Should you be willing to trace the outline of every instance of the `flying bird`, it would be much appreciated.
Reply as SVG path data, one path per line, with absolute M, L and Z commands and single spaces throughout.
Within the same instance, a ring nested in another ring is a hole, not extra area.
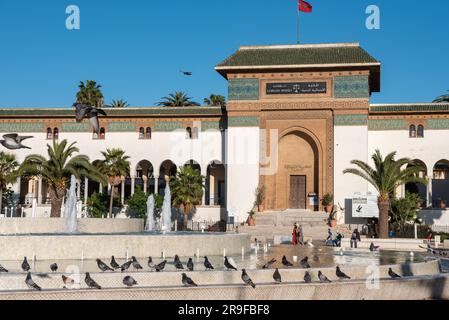
M 121 272 L 123 272 L 129 269 L 130 266 L 132 265 L 133 261 L 132 260 L 125 262 L 121 267 Z
M 101 289 L 101 286 L 97 283 L 91 278 L 90 273 L 87 272 L 85 275 L 85 282 L 89 288 Z
M 187 76 L 192 76 L 193 73 L 188 71 L 181 71 L 183 70 L 179 71 L 184 75 Z
M 62 279 L 64 284 L 64 287 L 62 288 L 67 288 L 67 286 L 71 286 L 74 285 L 75 282 L 74 279 L 71 278 L 64 275 L 62 275 Z
M 177 270 L 184 269 L 184 267 L 181 261 L 180 260 L 178 255 L 175 255 L 174 262 L 174 264 Z
M 273 258 L 274 259 L 272 259 L 265 264 L 262 268 L 263 269 L 269 269 L 277 260 Z
M 305 284 L 306 283 L 311 283 L 312 281 L 310 273 L 307 271 L 306 270 L 304 277 Z
M 189 258 L 188 262 L 187 263 L 187 267 L 189 271 L 193 271 L 194 269 L 194 264 L 192 258 Z
M 393 271 L 392 268 L 389 268 L 388 273 L 389 276 L 393 279 L 401 278 L 401 276 L 400 276 Z
M 206 269 L 206 271 L 209 270 L 213 270 L 214 268 L 210 262 L 209 261 L 207 256 L 203 257 L 205 258 L 204 265 Z
M 241 277 L 243 281 L 246 285 L 249 285 L 253 287 L 254 288 L 256 288 L 256 286 L 251 279 L 248 274 L 247 274 L 245 269 L 242 269 L 242 273 Z
M 293 264 L 287 260 L 286 256 L 284 255 L 282 259 L 282 264 L 287 267 L 293 267 Z
M 106 112 L 103 110 L 99 108 L 94 107 L 79 103 L 72 104 L 74 105 L 72 106 L 76 108 L 76 120 L 78 123 L 82 122 L 84 118 L 90 119 L 89 120 L 94 132 L 97 134 L 99 133 L 100 129 L 98 117 L 99 114 L 106 116 L 107 116 Z
M 112 255 L 110 264 L 113 269 L 120 269 L 120 265 L 116 262 L 114 255 L 113 257 Z
M 305 269 L 310 269 L 311 267 L 309 263 L 308 262 L 308 256 L 307 256 L 300 261 L 300 266 Z
M 113 269 L 108 266 L 102 261 L 100 259 L 96 259 L 97 265 L 99 269 L 103 272 L 108 271 L 114 271 Z
M 143 268 L 137 260 L 135 256 L 132 256 L 132 265 L 134 270 L 142 270 Z
M 153 263 L 152 258 L 151 255 L 148 259 L 148 263 L 147 263 L 149 268 L 150 268 L 151 271 L 155 271 L 156 270 L 156 266 L 154 262 Z
M 22 263 L 21 267 L 24 272 L 28 272 L 31 268 L 28 262 L 26 257 L 24 257 L 24 259 Z
M 182 282 L 184 286 L 189 287 L 197 287 L 197 284 L 190 278 L 184 273 L 182 273 Z
M 370 244 L 369 250 L 372 252 L 376 251 L 381 247 L 379 246 L 375 246 L 373 242 Z
M 225 255 L 224 265 L 227 269 L 228 270 L 232 270 L 232 269 L 236 271 L 237 271 L 237 269 L 235 265 L 235 264 L 232 258 L 227 259 L 229 258 L 226 256 Z M 230 260 L 232 260 L 234 263 L 233 263 L 232 264 Z
M 319 279 L 321 283 L 330 283 L 331 281 L 320 271 L 319 270 L 318 275 Z
M 155 267 L 156 272 L 159 272 L 163 270 L 164 269 L 167 262 L 167 260 L 164 260 L 164 261 L 157 265 Z
M 280 273 L 278 269 L 276 267 L 276 269 L 273 275 L 273 279 L 275 280 L 276 284 L 280 284 L 282 282 Z
M 53 272 L 57 272 L 58 268 L 58 267 L 57 263 L 54 263 L 50 265 L 50 270 Z
M 350 277 L 340 270 L 339 266 L 337 266 L 336 269 L 336 275 L 340 280 L 351 279 L 351 277 Z
M 127 286 L 127 287 L 131 287 L 138 284 L 136 280 L 133 277 L 129 276 L 125 276 L 123 280 L 123 284 Z
M 36 284 L 33 280 L 29 271 L 27 274 L 27 276 L 25 282 L 27 286 L 31 289 L 41 291 L 41 287 Z
M 7 135 L 3 135 L 3 140 L 0 140 L 0 143 L 6 148 L 10 150 L 27 149 L 31 149 L 31 148 L 24 145 L 22 143 L 23 140 L 34 138 L 33 136 L 20 136 L 17 134 L 5 134 Z
M 9 271 L 7 269 L 0 265 L 0 273 L 3 272 L 7 273 Z

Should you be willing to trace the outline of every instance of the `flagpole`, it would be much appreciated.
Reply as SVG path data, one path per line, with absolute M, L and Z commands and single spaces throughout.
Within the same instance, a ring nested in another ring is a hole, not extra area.
M 298 7 L 297 14 L 297 44 L 300 44 L 300 11 Z

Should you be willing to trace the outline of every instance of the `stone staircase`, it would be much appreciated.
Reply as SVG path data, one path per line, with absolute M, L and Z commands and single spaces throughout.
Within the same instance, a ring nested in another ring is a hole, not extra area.
M 291 237 L 294 222 L 296 222 L 302 226 L 305 240 L 311 239 L 320 240 L 324 240 L 327 236 L 327 231 L 329 227 L 327 223 L 328 214 L 321 212 L 314 212 L 306 210 L 289 210 L 281 212 L 268 212 L 258 213 L 255 215 L 256 223 L 255 227 L 246 226 L 239 226 L 239 232 L 250 234 L 253 242 L 256 237 L 260 241 L 264 242 L 269 241 L 273 241 L 275 237 L 280 236 L 287 237 Z

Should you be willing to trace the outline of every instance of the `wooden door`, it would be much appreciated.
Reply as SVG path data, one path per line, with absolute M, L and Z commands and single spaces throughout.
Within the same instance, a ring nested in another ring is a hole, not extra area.
M 290 176 L 290 208 L 293 209 L 306 209 L 306 176 Z

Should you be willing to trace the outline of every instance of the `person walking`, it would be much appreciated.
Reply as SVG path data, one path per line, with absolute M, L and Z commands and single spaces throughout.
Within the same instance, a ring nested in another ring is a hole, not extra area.
M 297 237 L 298 245 L 299 243 L 302 247 L 304 244 L 304 237 L 303 230 L 301 225 L 300 224 L 297 228 Z

